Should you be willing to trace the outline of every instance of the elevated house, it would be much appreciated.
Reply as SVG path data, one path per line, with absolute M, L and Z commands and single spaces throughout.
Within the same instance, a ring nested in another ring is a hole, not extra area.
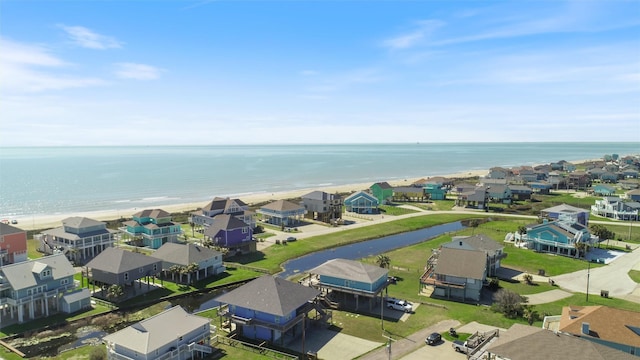
M 423 288 L 430 287 L 432 296 L 467 302 L 467 301 L 476 302 L 480 300 L 482 288 L 487 276 L 487 257 L 485 251 L 464 249 L 462 245 L 457 247 L 443 247 L 433 253 L 427 262 L 426 270 L 421 277 L 420 283 Z
M 184 360 L 204 357 L 213 352 L 210 342 L 211 336 L 210 319 L 188 313 L 180 306 L 175 306 L 156 315 L 104 337 L 102 341 L 106 344 L 107 352 L 107 359 L 112 360 L 140 359 L 145 360 Z
M 369 193 L 362 191 L 358 191 L 346 197 L 344 201 L 345 211 L 350 212 L 361 214 L 375 214 L 379 212 L 378 207 L 379 203 L 378 199 Z
M 591 187 L 592 183 L 592 179 L 590 175 L 583 171 L 576 171 L 569 174 L 567 178 L 567 187 L 571 189 L 580 190 L 585 190 Z
M 614 308 L 598 305 L 600 306 L 571 306 L 563 307 L 558 328 L 558 331 L 568 334 L 602 345 L 615 349 L 628 354 L 634 354 L 640 357 L 640 312 Z
M 171 221 L 171 214 L 161 209 L 146 209 L 133 214 L 132 220 L 124 222 L 120 230 L 123 234 L 125 238 L 136 240 L 140 240 L 143 246 L 153 249 L 157 249 L 164 244 L 168 242 L 177 242 L 179 234 L 183 233 L 180 225 Z
M 62 252 L 70 261 L 83 263 L 93 258 L 106 249 L 114 246 L 116 230 L 107 229 L 106 224 L 107 223 L 84 217 L 70 217 L 62 220 L 62 227 L 52 229 L 44 231 L 40 237 L 41 241 L 39 249 L 46 254 L 51 254 Z
M 558 220 L 562 217 L 566 218 L 567 216 L 571 217 L 574 221 L 588 227 L 589 217 L 589 211 L 584 209 L 565 204 L 559 205 L 541 210 L 541 217 L 552 221 L 554 220 Z
M 512 201 L 512 192 L 511 188 L 507 185 L 496 184 L 493 184 L 485 186 L 485 190 L 487 193 L 489 201 L 506 204 L 510 204 Z
M 631 201 L 640 202 L 640 189 L 632 189 L 634 190 L 627 191 L 626 194 L 627 199 Z
M 493 167 L 489 169 L 489 172 L 486 177 L 492 179 L 507 179 L 512 176 L 512 173 L 510 169 L 508 169 L 501 167 Z
M 312 279 L 312 286 L 319 289 L 325 294 L 331 294 L 331 298 L 337 301 L 341 298 L 346 301 L 348 298 L 355 299 L 355 308 L 359 309 L 360 299 L 367 299 L 370 312 L 378 295 L 382 299 L 383 291 L 388 285 L 388 269 L 387 269 L 357 261 L 337 258 L 328 261 L 308 271 Z
M 248 205 L 239 199 L 224 198 L 220 197 L 215 197 L 212 201 L 205 205 L 203 208 L 191 213 L 190 222 L 196 227 L 202 229 L 212 225 L 216 216 L 222 214 L 230 215 L 243 221 L 253 229 L 256 225 L 255 216 L 254 212 L 250 211 Z
M 563 217 L 556 221 L 545 221 L 541 224 L 527 225 L 526 234 L 515 235 L 522 237 L 518 240 L 526 242 L 528 248 L 541 252 L 545 252 L 572 257 L 577 257 L 581 256 L 583 251 L 595 244 L 596 239 L 591 236 L 587 227 L 575 221 L 575 218 L 569 216 Z
M 302 335 L 304 352 L 304 335 L 306 330 L 314 320 L 322 321 L 311 317 L 310 312 L 323 315 L 327 313 L 315 301 L 319 294 L 318 290 L 271 275 L 264 275 L 222 295 L 215 299 L 222 305 L 218 313 L 222 321 L 235 324 L 237 335 L 253 340 L 264 341 L 281 345 Z
M 423 202 L 428 200 L 428 196 L 425 191 L 423 187 L 409 186 L 401 186 L 399 187 L 393 187 L 393 193 L 392 200 L 402 202 Z
M 251 227 L 237 218 L 230 215 L 222 214 L 216 217 L 216 221 L 210 226 L 205 229 L 204 234 L 205 239 L 213 244 L 213 245 L 222 249 L 233 255 L 237 253 L 248 253 L 256 251 L 256 244 L 253 238 L 253 231 Z
M 373 196 L 377 198 L 380 205 L 385 205 L 390 203 L 393 197 L 393 187 L 386 182 L 379 182 L 372 184 L 369 188 Z
M 591 191 L 592 189 L 593 194 L 601 196 L 610 196 L 614 195 L 616 191 L 615 187 L 605 184 L 597 184 L 593 186 L 592 187 Z
M 15 323 L 21 323 L 49 316 L 54 313 L 63 312 L 75 312 L 90 307 L 90 296 L 88 292 L 78 288 L 78 284 L 74 280 L 75 271 L 67 258 L 62 254 L 57 254 L 36 259 L 3 266 L 0 271 L 0 327 Z
M 278 200 L 261 207 L 257 212 L 262 215 L 264 221 L 271 224 L 284 227 L 289 226 L 295 226 L 301 224 L 306 212 L 305 208 L 303 206 L 284 200 Z
M 124 250 L 120 248 L 108 248 L 86 264 L 83 270 L 83 274 L 89 279 L 89 283 L 93 285 L 94 295 L 97 285 L 101 291 L 100 296 L 106 296 L 103 290 L 112 285 L 122 286 L 125 290 L 130 289 L 136 294 L 135 285 L 137 281 L 138 288 L 142 288 L 143 280 L 147 283 L 147 290 L 149 290 L 151 283 L 160 273 L 162 269 L 162 260 L 151 256 Z
M 306 217 L 326 223 L 335 224 L 340 219 L 342 219 L 342 210 L 343 206 L 342 197 L 337 194 L 331 194 L 321 191 L 314 191 L 301 196 L 302 200 L 301 204 L 306 211 Z
M 443 185 L 436 184 L 430 183 L 428 183 L 424 185 L 424 192 L 425 192 L 428 199 L 433 200 L 445 200 L 446 198 L 447 191 L 444 187 Z
M 211 276 L 219 274 L 225 271 L 225 267 L 223 264 L 222 254 L 218 251 L 190 243 L 186 244 L 166 243 L 152 254 L 153 257 L 162 260 L 162 271 L 165 275 L 165 278 L 169 276 L 174 278 L 175 274 L 172 273 L 172 269 L 187 267 L 196 263 L 198 267 L 195 273 L 196 281 Z M 187 277 L 187 282 L 191 284 L 191 272 Z
M 601 360 L 605 359 L 628 360 L 637 360 L 637 357 L 624 352 L 570 335 L 562 333 L 557 333 L 537 327 L 520 324 L 514 324 L 505 332 L 500 332 L 499 337 L 488 345 L 485 353 L 488 358 L 499 360 L 539 360 L 562 359 Z
M 451 242 L 441 245 L 441 247 L 446 248 L 472 250 L 483 251 L 486 256 L 486 262 L 487 276 L 492 277 L 497 275 L 497 271 L 500 267 L 500 263 L 501 259 L 505 258 L 507 254 L 504 251 L 504 246 L 493 239 L 483 234 L 477 234 L 479 235 L 465 236 L 454 236 Z
M 27 238 L 26 231 L 8 224 L 0 222 L 0 266 L 8 265 L 14 263 L 25 261 L 27 260 Z
M 467 190 L 467 188 L 462 188 L 462 191 L 457 193 L 456 202 L 456 206 L 476 208 L 479 209 L 487 209 L 489 201 L 489 193 L 487 187 L 481 186 L 477 186 L 470 190 Z
M 529 186 L 523 185 L 508 185 L 509 191 L 510 189 L 512 199 L 517 200 L 524 200 L 531 199 L 531 194 L 532 196 L 533 191 Z
M 640 202 L 634 201 L 625 201 L 618 197 L 604 197 L 599 200 L 595 200 L 595 205 L 591 205 L 591 212 L 595 215 L 601 216 L 618 220 L 638 221 L 640 212 Z

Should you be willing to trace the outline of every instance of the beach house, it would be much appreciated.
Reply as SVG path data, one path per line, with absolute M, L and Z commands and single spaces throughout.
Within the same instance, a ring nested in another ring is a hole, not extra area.
M 194 226 L 201 229 L 212 225 L 217 215 L 224 214 L 233 216 L 243 221 L 253 229 L 256 225 L 254 212 L 250 210 L 248 205 L 239 199 L 224 198 L 220 197 L 215 197 L 212 201 L 205 205 L 203 208 L 191 213 L 190 222 Z
M 326 223 L 334 224 L 340 219 L 342 219 L 342 212 L 343 206 L 342 197 L 337 194 L 330 194 L 323 191 L 313 191 L 302 196 L 301 205 L 305 208 L 306 212 L 305 217 Z
M 545 252 L 572 257 L 578 257 L 584 254 L 580 253 L 594 245 L 595 239 L 591 235 L 587 227 L 575 221 L 574 217 L 570 216 L 562 217 L 556 221 L 549 221 L 545 220 L 542 224 L 535 224 L 526 226 L 526 234 L 521 234 L 520 241 L 524 241 L 530 249 L 541 252 Z
M 124 226 L 120 228 L 124 239 L 130 241 L 136 246 L 144 246 L 153 249 L 157 249 L 164 244 L 168 242 L 177 242 L 179 236 L 182 232 L 181 225 L 171 221 L 171 214 L 161 209 L 146 209 L 133 214 L 132 219 L 123 223 Z
M 480 300 L 482 288 L 487 276 L 487 257 L 485 251 L 475 250 L 468 250 L 463 247 L 447 248 L 449 247 L 443 247 L 438 250 L 435 250 L 427 262 L 426 270 L 421 277 L 420 282 L 424 292 L 429 293 L 433 296 L 454 300 L 476 302 Z
M 540 213 L 541 217 L 552 221 L 560 219 L 562 217 L 564 218 L 571 217 L 573 221 L 588 227 L 589 219 L 589 210 L 584 209 L 565 204 L 561 204 L 553 207 L 542 209 Z
M 358 191 L 346 197 L 344 201 L 345 211 L 350 212 L 361 214 L 374 214 L 378 213 L 378 207 L 379 203 L 378 199 L 369 193 L 362 191 Z
M 634 201 L 625 201 L 619 197 L 611 196 L 607 196 L 595 201 L 595 204 L 591 206 L 591 212 L 595 215 L 618 220 L 625 220 L 636 221 L 639 219 L 640 211 L 640 202 Z
M 264 275 L 222 295 L 214 299 L 222 305 L 218 313 L 222 321 L 235 324 L 238 335 L 249 339 L 267 341 L 273 344 L 284 345 L 285 339 L 289 341 L 302 335 L 303 339 L 306 328 L 311 324 L 309 314 L 313 309 L 315 313 L 324 313 L 321 307 L 314 302 L 319 294 L 318 290 L 271 275 Z
M 476 234 L 478 235 L 466 236 L 454 236 L 451 242 L 442 244 L 441 247 L 446 248 L 474 250 L 483 251 L 486 256 L 486 276 L 491 277 L 496 276 L 497 272 L 500 267 L 500 261 L 508 255 L 504 251 L 504 246 L 485 234 Z
M 218 251 L 190 243 L 186 244 L 167 243 L 163 245 L 150 256 L 162 260 L 162 272 L 168 277 L 175 278 L 174 269 L 188 268 L 192 263 L 197 265 L 195 272 L 196 281 L 206 277 L 219 274 L 225 271 L 225 267 L 223 264 L 222 254 Z M 187 273 L 187 283 L 191 283 L 192 272 Z
M 204 357 L 212 353 L 213 349 L 210 345 L 211 334 L 210 319 L 188 313 L 180 306 L 175 306 L 156 315 L 104 337 L 102 341 L 106 344 L 107 352 L 107 359 L 112 360 L 138 359 L 143 360 L 184 360 Z
M 243 253 L 248 253 L 256 251 L 256 244 L 253 238 L 253 230 L 248 224 L 233 216 L 225 214 L 216 215 L 216 219 L 213 224 L 206 228 L 204 232 L 205 241 L 225 250 L 232 255 L 238 252 Z
M 62 312 L 74 312 L 90 306 L 89 292 L 78 288 L 78 284 L 74 280 L 75 271 L 67 258 L 62 253 L 4 266 L 0 268 L 0 303 L 2 307 L 0 314 L 0 326 L 5 326 L 16 322 L 21 323 L 48 316 L 53 313 Z
M 62 227 L 46 230 L 38 237 L 41 239 L 39 250 L 46 254 L 52 254 L 60 252 L 66 255 L 68 259 L 76 263 L 82 263 L 93 258 L 106 249 L 114 245 L 116 231 L 106 228 L 107 223 L 84 217 L 70 217 L 62 220 Z
M 8 224 L 0 222 L 0 266 L 2 266 L 27 260 L 27 236 L 26 231 Z
M 369 189 L 375 198 L 377 198 L 380 205 L 385 205 L 390 203 L 393 196 L 393 187 L 389 183 L 385 182 L 379 182 L 371 185 Z
M 271 224 L 283 227 L 295 226 L 301 224 L 301 221 L 306 213 L 304 206 L 284 200 L 277 200 L 261 207 L 257 212 L 257 213 L 262 215 L 264 221 Z

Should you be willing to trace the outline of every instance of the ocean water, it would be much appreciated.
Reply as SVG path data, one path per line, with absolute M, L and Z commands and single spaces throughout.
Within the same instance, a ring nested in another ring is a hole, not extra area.
M 640 143 L 460 143 L 420 144 L 295 145 L 189 146 L 153 147 L 26 147 L 0 148 L 0 218 L 60 214 L 69 214 L 95 211 L 158 207 L 163 205 L 198 202 L 205 204 L 216 196 L 233 196 L 241 198 L 243 194 L 268 193 L 298 189 L 423 177 L 501 166 L 507 167 L 547 163 L 562 160 L 571 161 L 601 157 L 606 154 L 640 154 Z

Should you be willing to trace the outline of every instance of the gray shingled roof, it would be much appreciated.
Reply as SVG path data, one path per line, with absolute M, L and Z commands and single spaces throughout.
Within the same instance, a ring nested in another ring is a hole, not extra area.
M 154 252 L 152 256 L 167 262 L 183 265 L 188 265 L 192 263 L 199 263 L 205 260 L 210 259 L 216 256 L 221 256 L 222 254 L 215 250 L 193 244 L 164 243 L 159 249 Z
M 374 183 L 372 186 L 376 184 L 381 188 L 384 189 L 392 189 L 392 186 L 387 182 L 376 182 L 378 183 Z
M 211 237 L 214 237 L 219 231 L 224 230 L 226 231 L 243 228 L 248 226 L 246 223 L 239 219 L 234 216 L 227 214 L 220 214 L 214 217 L 213 224 L 205 230 L 204 235 Z
M 111 273 L 117 274 L 141 268 L 141 267 L 151 265 L 160 261 L 158 258 L 128 251 L 119 248 L 109 247 L 104 250 L 88 263 L 85 265 L 89 268 Z
M 326 262 L 319 266 L 308 271 L 309 273 L 314 274 L 339 278 L 368 283 L 372 283 L 384 276 L 385 278 L 388 273 L 388 269 L 382 268 L 378 266 L 363 263 L 358 261 L 343 259 L 334 259 Z
M 196 329 L 202 328 L 210 322 L 210 319 L 187 313 L 181 306 L 176 306 L 161 313 L 137 323 L 117 332 L 103 337 L 104 341 L 114 343 L 126 348 L 137 352 L 141 354 L 149 354 L 165 345 L 176 342 L 177 339 L 191 332 Z
M 213 210 L 226 210 L 234 202 L 240 207 L 246 206 L 246 203 L 238 199 L 234 199 L 218 197 L 215 197 L 212 201 L 207 204 L 203 209 L 210 211 Z
M 25 232 L 25 230 L 0 222 L 0 235 L 7 235 Z
M 581 213 L 586 212 L 587 214 L 590 210 L 583 209 L 569 205 L 565 204 L 560 204 L 562 205 L 559 205 L 541 210 L 542 212 L 549 213 L 551 212 L 556 213 L 561 213 L 559 212 L 566 213 Z
M 463 237 L 465 236 L 457 237 L 453 237 L 452 243 L 458 241 L 463 241 L 472 247 L 476 250 L 484 251 L 490 255 L 494 255 L 496 251 L 504 248 L 504 246 L 488 236 L 482 234 L 479 234 L 471 236 Z
M 637 360 L 637 357 L 597 343 L 561 333 L 557 334 L 549 330 L 515 323 L 507 332 L 501 332 L 499 337 L 487 347 L 489 353 L 514 360 L 538 360 L 561 359 L 600 360 L 614 359 L 619 360 Z
M 483 279 L 486 268 L 486 256 L 483 251 L 445 248 L 443 247 L 440 251 L 437 264 L 434 271 L 437 274 L 473 279 Z
M 106 224 L 103 222 L 88 218 L 84 217 L 68 217 L 70 218 L 63 219 L 62 222 L 63 226 L 66 226 L 74 228 L 83 228 L 90 227 L 101 224 L 104 225 Z
M 40 281 L 39 276 L 40 272 L 48 267 L 51 269 L 53 279 L 56 280 L 76 274 L 73 267 L 68 260 L 63 254 L 57 254 L 32 260 L 4 266 L 0 270 L 3 276 L 9 283 L 14 290 L 18 290 L 33 287 L 50 280 Z
M 298 204 L 293 203 L 285 200 L 278 200 L 261 207 L 262 209 L 266 209 L 276 211 L 302 210 L 304 210 L 304 207 Z
M 239 306 L 245 308 L 274 315 L 281 316 L 287 315 L 313 299 L 321 293 L 318 290 L 274 276 L 269 275 L 265 275 L 214 299 L 221 303 Z
M 170 213 L 161 209 L 146 209 L 133 214 L 133 217 L 140 218 L 155 218 L 153 219 L 170 217 L 171 215 Z
M 341 199 L 341 197 L 337 194 L 330 194 L 323 191 L 313 191 L 309 193 L 302 196 L 301 197 L 304 201 L 304 199 L 321 200 L 334 200 Z

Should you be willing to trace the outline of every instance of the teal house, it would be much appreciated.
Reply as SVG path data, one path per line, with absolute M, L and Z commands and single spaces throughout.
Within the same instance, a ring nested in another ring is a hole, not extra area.
M 344 201 L 345 210 L 348 212 L 352 212 L 360 214 L 373 214 L 378 213 L 378 208 L 379 202 L 377 198 L 370 194 L 363 191 L 359 191 L 347 197 Z
M 616 190 L 615 187 L 609 185 L 603 184 L 596 184 L 596 185 L 592 187 L 592 190 L 595 195 L 606 196 L 612 196 L 614 195 Z
M 578 251 L 579 243 L 583 243 L 588 246 L 593 246 L 593 241 L 590 233 L 587 227 L 577 222 L 572 221 L 571 217 L 562 217 L 557 221 L 548 221 L 528 227 L 523 239 L 527 243 L 528 247 L 540 252 L 545 252 L 572 257 L 580 257 L 580 252 Z
M 394 190 L 389 183 L 385 182 L 378 182 L 370 186 L 370 190 L 373 195 L 378 201 L 382 205 L 390 203 L 391 198 L 392 200 Z
M 125 237 L 137 241 L 141 241 L 143 246 L 153 249 L 157 249 L 167 242 L 177 242 L 179 236 L 182 232 L 180 225 L 171 221 L 171 215 L 166 211 L 159 209 L 152 209 L 138 212 L 133 215 L 132 220 L 124 222 L 124 227 L 119 228 Z
M 428 183 L 424 186 L 424 190 L 429 196 L 430 200 L 445 200 L 447 191 L 441 187 L 443 186 L 441 185 Z

